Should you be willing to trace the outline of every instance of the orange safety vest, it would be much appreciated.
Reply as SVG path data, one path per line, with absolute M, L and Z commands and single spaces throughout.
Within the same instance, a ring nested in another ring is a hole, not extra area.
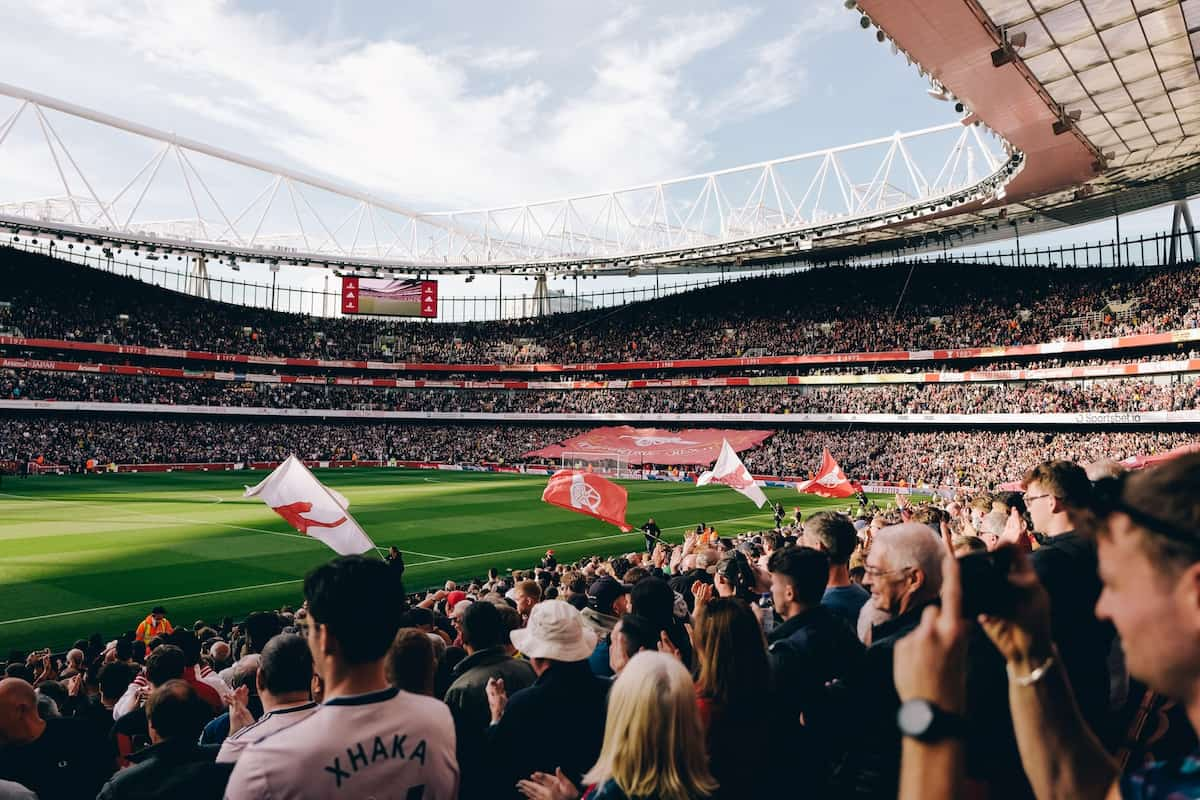
M 136 640 L 146 642 L 160 635 L 169 634 L 173 632 L 173 628 L 168 620 L 164 617 L 160 623 L 156 625 L 153 615 L 148 615 L 139 625 L 136 630 Z

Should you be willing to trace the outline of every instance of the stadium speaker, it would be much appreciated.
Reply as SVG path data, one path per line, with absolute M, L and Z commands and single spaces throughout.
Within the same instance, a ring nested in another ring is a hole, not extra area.
M 1067 119 L 1057 119 L 1052 125 L 1053 134 L 1056 136 L 1064 134 L 1071 130 L 1071 122 Z
M 866 29 L 870 28 L 871 24 L 871 20 L 868 16 L 864 14 L 860 19 L 859 23 L 861 28 Z
M 994 67 L 998 68 L 1012 62 L 1015 54 L 1011 48 L 1007 46 L 1003 46 L 991 52 L 991 59 Z

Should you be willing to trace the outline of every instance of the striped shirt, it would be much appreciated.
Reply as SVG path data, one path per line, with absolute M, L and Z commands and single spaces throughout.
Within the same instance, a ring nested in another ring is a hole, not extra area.
M 224 741 L 216 758 L 217 763 L 232 763 L 237 761 L 246 747 L 306 719 L 318 708 L 318 704 L 310 701 L 302 704 L 275 709 L 264 714 L 260 719 L 230 735 Z

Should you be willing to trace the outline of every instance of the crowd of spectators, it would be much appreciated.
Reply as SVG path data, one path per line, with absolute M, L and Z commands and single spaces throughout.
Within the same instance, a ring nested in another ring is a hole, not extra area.
M 192 463 L 280 461 L 293 453 L 306 460 L 383 461 L 391 458 L 449 463 L 510 462 L 522 454 L 580 433 L 578 429 L 536 427 L 446 426 L 314 423 L 238 422 L 223 420 L 114 418 L 91 416 L 9 417 L 0 422 L 0 460 L 12 461 L 41 456 L 44 463 L 77 469 L 90 459 L 100 463 Z
M 41 458 L 42 463 L 77 471 L 90 459 L 100 466 L 110 464 L 280 461 L 293 453 L 308 460 L 415 461 L 461 464 L 547 462 L 524 454 L 584 433 L 585 429 L 564 427 L 416 424 L 239 422 L 224 420 L 55 415 L 0 417 L 0 461 L 15 463 Z M 943 486 L 989 487 L 1015 477 L 1022 464 L 1048 458 L 1065 458 L 1085 462 L 1159 453 L 1194 441 L 1197 434 L 1186 431 L 1080 431 L 1019 429 L 989 430 L 854 428 L 782 428 L 756 448 L 744 451 L 740 457 L 754 474 L 807 477 L 820 464 L 823 450 L 828 449 L 849 476 L 861 481 L 882 481 Z
M 283 314 L 207 301 L 38 255 L 8 249 L 0 259 L 9 305 L 0 317 L 0 324 L 27 336 L 297 357 L 362 358 L 441 362 L 579 362 L 841 352 L 1010 345 L 1193 328 L 1199 323 L 1200 269 L 1189 267 L 1153 270 L 972 266 L 950 263 L 920 265 L 910 274 L 904 266 L 873 268 L 824 268 L 793 276 L 753 279 L 618 308 L 519 321 L 439 324 Z
M 368 796 L 617 800 L 768 797 L 940 800 L 975 796 L 1090 800 L 1195 797 L 1200 647 L 1196 638 L 1200 455 L 1187 455 L 1132 475 L 1112 465 L 1050 460 L 1022 469 L 1021 492 L 960 492 L 944 499 L 777 517 L 776 528 L 727 536 L 706 528 L 666 542 L 647 521 L 645 550 L 561 563 L 550 550 L 537 566 L 449 581 L 437 591 L 405 593 L 403 555 L 393 547 L 387 559 L 341 556 L 308 573 L 298 606 L 174 627 L 161 606 L 111 640 L 97 633 L 67 649 L 9 652 L 0 690 L 0 788 L 11 798 L 273 797 Z
M 1197 407 L 1198 385 L 1194 379 L 1119 379 L 990 383 L 944 383 L 814 386 L 809 385 L 688 388 L 545 390 L 443 389 L 405 389 L 289 383 L 260 383 L 24 370 L 10 370 L 0 375 L 0 398 L 294 409 L 347 409 L 430 412 L 658 414 L 693 413 L 860 413 L 915 414 L 1136 412 L 1190 410 Z

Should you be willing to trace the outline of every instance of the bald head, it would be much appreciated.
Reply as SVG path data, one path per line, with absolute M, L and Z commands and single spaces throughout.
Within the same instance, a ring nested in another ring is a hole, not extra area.
M 215 662 L 223 665 L 228 662 L 231 654 L 231 650 L 229 644 L 222 641 L 218 641 L 211 646 L 210 653 Z
M 5 678 L 0 681 L 0 745 L 28 743 L 36 740 L 44 729 L 44 724 L 38 713 L 38 696 L 32 685 L 20 678 Z

